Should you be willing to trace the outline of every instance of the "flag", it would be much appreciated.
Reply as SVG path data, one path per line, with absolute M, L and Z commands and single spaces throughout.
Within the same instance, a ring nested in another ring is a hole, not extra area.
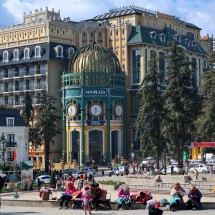
M 31 147 L 30 153 L 30 157 L 32 160 L 33 156 L 33 151 Z
M 14 159 L 15 162 L 17 158 L 17 156 L 16 151 L 15 149 L 13 153 Z

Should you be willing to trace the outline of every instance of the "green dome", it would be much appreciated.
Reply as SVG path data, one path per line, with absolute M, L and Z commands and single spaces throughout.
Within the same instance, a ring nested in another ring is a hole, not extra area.
M 69 66 L 69 73 L 78 73 L 85 72 L 83 73 L 94 72 L 103 72 L 114 73 L 118 73 L 122 72 L 120 64 L 118 59 L 114 53 L 113 52 L 113 51 L 105 47 L 93 43 L 93 44 L 88 45 L 81 48 L 76 51 L 71 60 Z

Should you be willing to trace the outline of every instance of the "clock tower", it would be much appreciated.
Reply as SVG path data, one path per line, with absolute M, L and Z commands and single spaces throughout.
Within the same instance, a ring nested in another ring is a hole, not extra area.
M 63 157 L 66 163 L 71 163 L 75 158 L 79 164 L 87 164 L 93 160 L 98 164 L 103 165 L 109 165 L 113 159 L 117 160 L 122 156 L 126 157 L 127 153 L 126 134 L 125 130 L 126 126 L 126 105 L 125 74 L 122 70 L 118 60 L 114 53 L 110 49 L 94 44 L 90 44 L 90 45 L 83 47 L 76 51 L 71 60 L 69 66 L 69 70 L 62 75 L 62 88 L 63 118 L 64 125 L 63 128 Z

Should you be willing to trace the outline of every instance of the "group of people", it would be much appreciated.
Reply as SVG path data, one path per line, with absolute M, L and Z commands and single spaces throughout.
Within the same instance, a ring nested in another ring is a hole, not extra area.
M 149 214 L 162 214 L 163 212 L 164 211 L 160 208 L 165 205 L 166 210 L 170 209 L 168 210 L 174 211 L 182 209 L 191 210 L 200 210 L 202 209 L 201 202 L 202 194 L 199 189 L 198 189 L 193 184 L 190 189 L 188 195 L 188 201 L 184 203 L 183 196 L 184 198 L 186 192 L 185 191 L 179 183 L 177 183 L 172 186 L 171 193 L 170 193 L 172 198 L 168 203 L 167 199 L 163 198 L 158 203 L 158 201 L 151 198 L 147 199 L 147 195 L 143 195 L 142 197 L 144 201 L 141 201 L 142 203 L 147 205 L 147 209 L 149 210 Z M 129 188 L 130 187 L 126 186 L 125 187 L 119 190 L 118 194 L 117 203 L 119 211 L 121 209 L 123 204 L 127 206 L 130 210 L 131 208 L 131 201 Z
M 188 196 L 189 200 L 185 203 L 183 199 L 183 198 L 186 192 L 185 191 L 179 183 L 177 183 L 172 187 L 171 194 L 172 198 L 170 202 L 170 210 L 173 211 L 174 211 L 178 209 L 187 209 L 200 210 L 202 209 L 201 202 L 202 194 L 199 189 L 196 188 L 196 186 L 192 185 L 189 191 Z
M 101 202 L 107 204 L 109 203 L 107 199 L 106 198 L 107 192 L 99 187 L 99 184 L 94 182 L 86 183 L 84 185 L 80 190 L 74 187 L 74 185 L 72 181 L 68 181 L 66 184 L 66 188 L 65 192 L 61 194 L 58 198 L 58 199 L 60 202 L 60 208 L 58 209 L 68 209 L 69 207 L 69 201 L 77 199 L 81 199 L 82 201 L 82 206 L 85 212 L 85 214 L 87 214 L 87 210 L 88 211 L 90 215 L 92 206 L 94 210 L 97 210 Z M 63 205 L 65 202 L 65 207 L 63 207 Z

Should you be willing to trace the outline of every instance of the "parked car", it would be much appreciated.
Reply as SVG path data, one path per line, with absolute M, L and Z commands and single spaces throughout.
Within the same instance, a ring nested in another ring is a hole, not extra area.
M 208 166 L 207 166 L 204 164 L 201 164 L 197 165 L 190 169 L 191 174 L 192 173 L 195 173 L 195 169 L 196 170 L 201 173 L 207 173 L 209 170 Z
M 91 172 L 87 171 L 80 171 L 71 175 L 77 180 L 78 178 L 79 180 L 80 175 L 85 175 L 85 173 L 88 177 L 91 173 L 91 175 L 95 175 Z
M 37 182 L 38 178 L 39 178 L 41 182 L 46 184 L 50 183 L 51 176 L 49 175 L 41 175 L 43 176 L 38 176 L 36 180 Z
M 200 160 L 188 159 L 188 166 L 190 167 L 194 167 L 195 166 L 203 163 L 202 160 Z
M 5 176 L 6 178 L 6 174 L 3 173 L 1 169 L 0 171 L 0 177 L 4 178 Z
M 181 169 L 176 166 L 172 166 L 174 167 L 173 172 L 173 173 L 177 173 L 181 172 Z M 171 174 L 171 166 L 167 166 L 166 168 L 166 172 L 167 174 Z M 165 170 L 163 167 L 162 172 L 164 174 L 165 174 Z
M 214 166 L 215 164 L 215 159 L 209 159 L 207 160 L 206 161 L 206 165 L 210 166 Z
M 73 174 L 78 172 L 78 170 L 74 169 L 66 169 L 62 172 L 65 174 L 67 174 L 71 176 Z
M 95 175 L 96 173 L 96 169 L 92 167 L 86 167 L 85 166 L 84 171 L 91 172 Z
M 141 164 L 144 165 L 148 165 L 150 162 L 150 164 L 154 164 L 155 163 L 155 159 L 152 157 L 148 157 L 144 159 Z

